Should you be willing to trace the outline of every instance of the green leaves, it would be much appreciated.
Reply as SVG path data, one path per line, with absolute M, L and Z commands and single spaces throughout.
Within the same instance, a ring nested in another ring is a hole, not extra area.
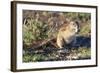
M 49 39 L 47 38 L 51 36 L 48 34 L 49 30 L 50 29 L 48 25 L 39 21 L 38 22 L 33 19 L 32 19 L 28 21 L 29 23 L 23 25 L 23 40 L 25 44 L 25 45 L 30 46 L 34 40 L 35 42 L 39 40 Z M 28 24 L 28 25 L 27 26 L 27 24 Z
M 91 19 L 91 14 L 89 13 L 84 13 L 72 12 L 66 12 L 65 15 L 66 17 L 72 20 L 80 20 L 82 22 L 86 22 Z

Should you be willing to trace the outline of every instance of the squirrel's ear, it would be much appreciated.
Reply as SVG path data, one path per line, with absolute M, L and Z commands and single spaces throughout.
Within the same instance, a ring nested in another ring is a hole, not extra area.
M 80 20 L 75 20 L 75 23 L 79 25 L 82 23 Z
M 79 21 L 75 21 L 75 23 L 79 25 Z
M 75 22 L 78 26 L 79 27 L 80 27 L 80 23 L 82 22 L 78 21 L 75 21 Z

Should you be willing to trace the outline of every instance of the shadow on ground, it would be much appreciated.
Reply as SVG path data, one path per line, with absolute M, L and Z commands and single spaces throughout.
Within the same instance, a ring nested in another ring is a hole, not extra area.
M 91 38 L 90 37 L 78 36 L 76 38 L 76 43 L 73 45 L 70 44 L 72 48 L 74 48 L 85 47 L 90 48 L 91 46 Z

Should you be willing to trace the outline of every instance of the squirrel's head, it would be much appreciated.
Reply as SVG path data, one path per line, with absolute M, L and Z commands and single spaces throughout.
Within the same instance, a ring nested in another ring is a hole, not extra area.
M 68 27 L 70 31 L 74 33 L 78 33 L 80 31 L 80 27 L 78 22 L 76 21 L 72 21 L 70 22 Z

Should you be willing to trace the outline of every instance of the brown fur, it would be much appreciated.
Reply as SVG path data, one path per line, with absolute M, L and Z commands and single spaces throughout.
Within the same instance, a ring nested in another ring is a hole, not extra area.
M 68 44 L 73 40 L 78 29 L 77 25 L 75 24 L 77 23 L 71 22 L 69 23 L 64 23 L 64 25 L 59 29 L 57 37 L 57 41 L 56 42 L 59 47 L 59 48 L 63 48 L 63 45 L 65 41 L 67 45 Z

